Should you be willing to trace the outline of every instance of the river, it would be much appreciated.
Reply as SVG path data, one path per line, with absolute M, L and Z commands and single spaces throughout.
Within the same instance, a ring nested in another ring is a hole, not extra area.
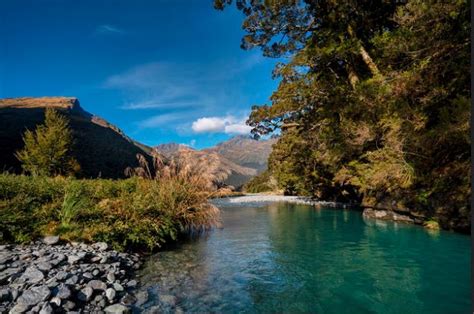
M 396 313 L 470 313 L 471 303 L 470 299 L 471 249 L 469 236 L 443 231 L 430 231 L 418 226 L 364 219 L 359 211 L 313 207 L 308 205 L 283 202 L 243 203 L 218 200 L 218 205 L 222 211 L 223 228 L 214 230 L 207 235 L 180 245 L 176 248 L 158 253 L 149 259 L 140 275 L 141 289 L 148 291 L 150 298 L 144 306 L 145 312 L 188 313 Z

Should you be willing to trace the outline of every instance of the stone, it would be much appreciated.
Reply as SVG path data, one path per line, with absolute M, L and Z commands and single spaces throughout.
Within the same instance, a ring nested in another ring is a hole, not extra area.
M 131 280 L 127 283 L 127 287 L 133 288 L 137 286 L 138 282 L 135 280 Z
M 25 304 L 19 303 L 18 303 L 8 312 L 11 314 L 19 313 L 23 313 L 27 312 L 30 308 L 31 306 Z
M 107 288 L 107 285 L 103 282 L 99 280 L 92 280 L 88 282 L 87 285 L 88 286 L 95 290 L 104 290 L 104 292 Z
M 51 297 L 50 303 L 56 305 L 57 307 L 61 306 L 62 300 L 58 297 L 53 297 L 52 299 Z
M 100 274 L 100 270 L 96 269 L 94 269 L 92 273 L 93 276 L 98 276 Z
M 37 268 L 33 266 L 31 266 L 27 268 L 21 277 L 22 279 L 27 281 L 31 283 L 38 283 L 44 279 L 44 274 Z
M 46 303 L 42 308 L 39 313 L 40 314 L 51 314 L 53 313 L 53 309 L 49 303 Z
M 24 304 L 30 306 L 32 306 L 44 301 L 49 297 L 51 293 L 50 289 L 46 286 L 36 286 L 38 287 L 33 287 L 23 292 L 23 293 L 18 299 L 17 303 L 20 304 Z
M 65 283 L 69 285 L 75 285 L 78 281 L 78 276 L 76 275 L 71 276 L 69 279 L 67 279 Z
M 59 236 L 47 236 L 43 238 L 43 242 L 48 245 L 53 245 L 58 243 L 59 241 Z
M 118 283 L 113 283 L 113 287 L 116 291 L 120 292 L 124 291 L 124 289 L 122 285 Z
M 115 274 L 113 272 L 109 272 L 107 275 L 107 281 L 111 282 L 111 283 L 115 281 Z
M 6 281 L 13 276 L 19 273 L 20 272 L 20 268 L 8 268 L 0 272 L 0 284 Z
M 67 310 L 71 310 L 75 308 L 74 307 L 77 305 L 75 303 L 71 301 L 68 301 L 64 303 L 62 307 Z
M 37 264 L 37 268 L 42 271 L 47 272 L 51 270 L 52 268 L 52 264 L 48 262 L 41 262 Z
M 60 284 L 54 291 L 54 295 L 59 298 L 62 299 L 69 299 L 71 296 L 71 290 L 64 284 Z
M 5 264 L 9 263 L 12 259 L 12 257 L 11 253 L 7 252 L 0 252 L 0 264 Z
M 130 312 L 129 308 L 121 304 L 114 304 L 109 306 L 104 309 L 105 313 L 113 314 L 117 314 L 130 313 Z
M 106 295 L 107 299 L 111 302 L 115 299 L 116 295 L 116 291 L 112 288 L 108 288 L 106 291 Z
M 108 244 L 104 242 L 98 242 L 92 245 L 95 249 L 96 249 L 100 251 L 106 251 L 108 248 Z
M 132 295 L 128 293 L 127 293 L 120 299 L 121 303 L 127 305 L 131 305 L 135 303 L 136 302 L 136 298 Z
M 67 258 L 69 264 L 74 264 L 81 260 L 82 258 L 81 256 L 75 255 L 69 255 Z
M 80 290 L 80 291 L 78 294 L 78 299 L 85 302 L 88 302 L 91 298 L 93 294 L 93 289 L 90 287 L 88 286 L 84 288 Z
M 67 278 L 68 274 L 67 272 L 60 270 L 62 271 L 58 271 L 55 276 L 55 278 L 61 281 Z
M 89 272 L 84 272 L 82 276 L 87 279 L 90 279 L 94 278 L 93 274 L 92 274 Z

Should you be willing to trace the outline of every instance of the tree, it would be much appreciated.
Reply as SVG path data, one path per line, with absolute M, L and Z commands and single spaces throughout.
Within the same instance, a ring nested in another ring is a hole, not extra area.
M 415 0 L 317 0 L 235 0 L 236 7 L 246 15 L 242 27 L 247 33 L 242 40 L 242 49 L 260 47 L 267 57 L 279 57 L 286 61 L 278 64 L 273 74 L 281 81 L 271 97 L 271 103 L 253 107 L 247 123 L 253 127 L 252 133 L 257 137 L 280 130 L 281 136 L 269 158 L 269 168 L 281 187 L 290 193 L 311 195 L 323 199 L 348 200 L 361 200 L 364 205 L 404 208 L 438 220 L 443 227 L 469 231 L 470 151 L 469 127 L 470 79 L 470 3 L 465 0 L 431 1 Z M 233 0 L 215 0 L 215 7 L 220 10 L 232 4 Z
M 38 125 L 34 131 L 26 130 L 23 137 L 23 140 L 25 144 L 24 148 L 15 154 L 22 164 L 23 171 L 34 175 L 55 176 L 60 175 L 74 175 L 81 169 L 78 163 L 70 154 L 73 141 L 71 130 L 69 128 L 67 118 L 58 113 L 57 111 L 49 107 L 45 111 L 45 119 L 44 124 Z

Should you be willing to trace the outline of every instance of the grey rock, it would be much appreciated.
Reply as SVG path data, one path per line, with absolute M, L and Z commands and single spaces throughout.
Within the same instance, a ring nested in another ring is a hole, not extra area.
M 104 290 L 104 292 L 107 288 L 107 285 L 103 282 L 99 280 L 92 280 L 88 282 L 87 285 L 88 286 L 95 290 Z
M 24 304 L 18 303 L 8 312 L 11 314 L 19 313 L 23 313 L 27 312 L 30 308 L 31 306 Z
M 75 255 L 69 255 L 67 258 L 69 264 L 74 264 L 81 260 L 82 258 L 81 256 Z
M 68 279 L 67 279 L 65 283 L 69 285 L 75 285 L 78 281 L 78 277 L 77 275 L 73 275 L 73 276 Z
M 108 244 L 104 242 L 99 242 L 92 245 L 92 246 L 96 249 L 100 251 L 106 251 L 108 248 Z
M 53 297 L 52 299 L 51 297 L 50 303 L 56 305 L 57 307 L 61 306 L 62 300 L 58 297 Z
M 38 287 L 33 287 L 23 292 L 23 293 L 18 299 L 17 303 L 32 306 L 44 301 L 49 297 L 51 293 L 50 289 L 46 286 L 36 286 Z
M 107 275 L 107 281 L 111 282 L 111 283 L 115 281 L 115 274 L 113 272 L 109 272 Z
M 42 271 L 48 272 L 49 271 L 52 269 L 52 264 L 48 262 L 42 262 L 37 264 L 37 268 Z
M 33 266 L 31 266 L 27 268 L 21 277 L 22 279 L 32 283 L 38 283 L 44 279 L 44 274 L 37 268 Z
M 138 282 L 135 280 L 131 280 L 127 283 L 127 287 L 129 287 L 133 288 L 137 286 Z
M 94 275 L 89 272 L 84 272 L 82 276 L 87 279 L 91 279 L 94 278 Z
M 69 299 L 71 296 L 71 290 L 64 284 L 60 284 L 54 291 L 54 295 L 59 298 L 62 299 Z
M 136 301 L 136 297 L 131 294 L 127 293 L 120 299 L 121 303 L 127 305 L 131 305 L 135 303 Z
M 17 274 L 21 271 L 20 268 L 8 268 L 0 272 L 0 284 L 5 281 L 9 279 L 11 277 Z
M 62 271 L 58 271 L 55 276 L 55 278 L 61 281 L 62 280 L 66 279 L 66 278 L 68 275 L 68 273 L 64 271 L 60 270 Z
M 51 314 L 53 313 L 53 309 L 49 303 L 46 303 L 45 306 L 43 306 L 39 313 L 40 314 Z
M 118 283 L 113 283 L 113 287 L 116 291 L 120 292 L 124 291 L 124 289 L 122 285 Z
M 70 301 L 66 301 L 63 305 L 62 307 L 67 310 L 71 310 L 75 308 L 74 307 L 77 305 L 74 302 Z
M 6 264 L 12 260 L 12 256 L 10 252 L 0 252 L 0 264 Z
M 90 287 L 88 286 L 84 288 L 78 293 L 78 299 L 85 302 L 88 302 L 91 298 L 93 294 L 93 289 Z
M 109 306 L 104 309 L 105 313 L 113 314 L 117 314 L 130 313 L 130 312 L 129 308 L 123 305 L 119 304 L 114 304 Z
M 98 269 L 94 269 L 92 273 L 93 276 L 98 276 L 100 274 L 100 270 Z
M 47 236 L 43 238 L 43 242 L 48 245 L 53 245 L 58 243 L 59 241 L 59 236 Z
M 106 291 L 106 295 L 107 299 L 111 302 L 115 299 L 116 295 L 116 291 L 112 288 L 108 288 Z
M 19 291 L 16 289 L 12 289 L 11 292 L 11 300 L 14 301 L 18 298 L 19 294 Z

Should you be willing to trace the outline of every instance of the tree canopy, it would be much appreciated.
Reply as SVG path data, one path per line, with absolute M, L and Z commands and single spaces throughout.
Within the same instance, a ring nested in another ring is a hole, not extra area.
M 45 120 L 44 124 L 38 125 L 34 131 L 26 130 L 23 137 L 25 145 L 23 149 L 15 154 L 22 164 L 23 171 L 34 175 L 55 176 L 60 175 L 72 175 L 78 172 L 80 167 L 76 160 L 70 154 L 72 144 L 73 140 L 71 131 L 68 126 L 68 120 L 52 108 L 46 108 L 45 113 Z
M 242 40 L 242 49 L 260 47 L 267 57 L 284 57 L 288 61 L 277 64 L 273 76 L 281 81 L 271 97 L 271 103 L 253 107 L 248 121 L 256 137 L 280 130 L 281 136 L 269 160 L 270 171 L 287 193 L 311 195 L 322 199 L 361 202 L 366 205 L 404 209 L 420 215 L 438 220 L 444 227 L 468 230 L 470 222 L 470 144 L 469 129 L 470 107 L 470 2 L 461 0 L 437 1 L 412 0 L 408 1 L 372 0 L 361 1 L 307 0 L 253 1 L 237 0 L 234 5 L 246 15 L 242 26 L 246 33 Z M 215 0 L 215 7 L 220 10 L 232 4 L 232 0 Z

